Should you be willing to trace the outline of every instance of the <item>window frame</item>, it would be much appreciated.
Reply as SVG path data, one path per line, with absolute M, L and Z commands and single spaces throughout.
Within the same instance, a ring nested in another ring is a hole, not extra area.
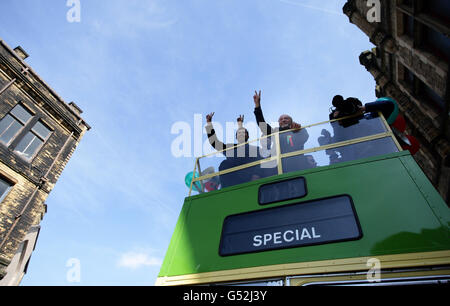
M 30 123 L 30 124 L 26 130 L 25 128 L 21 137 L 18 137 L 17 141 L 14 145 L 14 147 L 11 146 L 11 147 L 15 154 L 20 156 L 23 159 L 31 162 L 37 155 L 50 137 L 51 137 L 53 130 L 49 128 L 49 126 L 38 116 L 37 116 L 36 120 L 32 120 L 35 122 Z M 22 140 L 28 135 L 29 132 L 42 141 L 42 142 L 33 153 L 29 158 L 26 157 L 21 154 L 25 152 L 23 152 L 17 151 L 17 147 Z M 42 139 L 40 135 L 37 134 L 39 133 L 34 132 L 33 129 L 36 125 L 37 123 L 41 123 L 46 128 L 50 131 L 46 138 Z
M 443 21 L 436 21 L 432 14 L 427 11 L 427 3 L 423 1 L 411 0 L 412 6 L 409 6 L 403 3 L 399 3 L 396 8 L 397 14 L 397 21 L 400 26 L 401 30 L 397 26 L 397 36 L 404 39 L 406 37 L 411 40 L 414 48 L 428 53 L 440 61 L 448 61 L 449 59 L 445 52 L 441 50 L 441 46 L 433 45 L 432 48 L 423 46 L 432 44 L 426 40 L 429 38 L 428 32 L 434 32 L 439 35 L 443 35 L 444 40 L 450 31 L 449 24 L 443 24 Z M 406 20 L 406 19 L 410 18 L 412 22 L 412 33 L 407 33 L 408 26 Z
M 22 133 L 26 126 L 30 124 L 36 114 L 27 107 L 22 103 L 18 102 L 13 108 L 12 107 L 8 113 L 6 113 L 0 121 L 3 121 L 8 115 L 11 117 L 21 125 L 21 127 L 12 137 L 7 143 L 0 139 L 0 143 L 4 144 L 7 148 L 8 147 L 12 146 L 14 142 Z M 30 120 L 29 118 L 27 122 L 24 122 L 11 112 L 18 106 L 20 106 L 24 109 L 29 113 L 31 114 Z
M 54 129 L 51 128 L 49 124 L 47 124 L 42 116 L 33 111 L 22 102 L 18 102 L 15 106 L 11 108 L 9 112 L 0 120 L 3 120 L 8 115 L 12 116 L 14 120 L 16 120 L 22 124 L 22 121 L 12 114 L 12 110 L 19 105 L 31 114 L 31 118 L 27 121 L 8 143 L 0 141 L 1 144 L 5 146 L 17 156 L 26 162 L 31 163 L 34 159 L 37 156 L 53 133 Z M 42 141 L 42 142 L 29 158 L 25 157 L 22 153 L 16 150 L 18 145 L 24 138 L 28 133 L 32 133 L 36 137 Z M 38 122 L 42 124 L 46 128 L 50 131 L 46 138 L 42 139 L 38 133 L 34 132 L 33 129 Z
M 9 186 L 0 196 L 0 202 L 1 204 L 4 200 L 9 194 L 16 183 L 17 182 L 15 182 L 7 177 L 8 176 L 2 175 L 4 174 L 0 172 L 0 180 L 9 185 Z
M 420 101 L 423 101 L 422 106 L 437 114 L 441 113 L 445 111 L 445 100 L 432 88 L 422 80 L 402 62 L 398 62 L 397 70 L 399 83 L 415 98 Z M 437 96 L 438 100 L 441 99 L 442 101 L 436 101 L 430 93 L 430 92 Z M 411 80 L 408 79 L 407 75 L 411 75 Z

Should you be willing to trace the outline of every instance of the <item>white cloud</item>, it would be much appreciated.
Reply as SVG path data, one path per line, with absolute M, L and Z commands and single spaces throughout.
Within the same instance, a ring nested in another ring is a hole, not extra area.
M 144 267 L 157 267 L 161 266 L 162 262 L 161 258 L 150 256 L 149 254 L 141 252 L 128 252 L 121 255 L 117 264 L 120 267 L 128 268 L 133 270 Z

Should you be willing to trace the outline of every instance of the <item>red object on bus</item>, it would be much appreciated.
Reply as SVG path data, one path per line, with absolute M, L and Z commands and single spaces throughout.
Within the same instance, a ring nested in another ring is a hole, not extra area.
M 406 129 L 406 122 L 404 118 L 401 114 L 399 114 L 394 122 L 391 126 L 397 129 L 398 131 L 403 133 Z
M 417 153 L 417 152 L 420 148 L 420 144 L 417 139 L 413 136 L 409 135 L 406 135 L 411 144 L 411 146 L 404 144 L 401 145 L 404 150 L 409 150 L 412 156 L 413 155 Z

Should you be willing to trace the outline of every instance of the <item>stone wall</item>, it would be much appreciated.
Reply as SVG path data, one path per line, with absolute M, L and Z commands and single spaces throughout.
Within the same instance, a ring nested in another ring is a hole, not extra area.
M 361 54 L 360 61 L 373 76 L 377 84 L 377 96 L 389 96 L 396 99 L 409 127 L 408 132 L 417 138 L 421 144 L 421 149 L 414 157 L 416 161 L 447 203 L 450 203 L 450 134 L 448 72 L 450 63 L 428 52 L 428 47 L 414 41 L 414 37 L 404 35 L 404 25 L 401 17 L 404 12 L 409 10 L 402 5 L 402 1 L 381 0 L 382 19 L 380 23 L 374 22 L 368 22 L 366 16 L 368 9 L 366 0 L 349 0 L 343 7 L 344 14 L 348 16 L 350 22 L 354 24 L 367 35 L 370 41 L 377 46 L 371 51 L 366 51 Z M 418 92 L 416 82 L 413 83 L 414 89 L 409 88 L 403 77 L 406 68 L 419 80 L 429 88 L 444 101 L 445 105 L 443 109 L 432 104 Z M 430 20 L 423 13 L 421 21 Z M 426 5 L 426 1 L 420 4 Z
M 6 269 L 15 255 L 21 243 L 31 227 L 39 225 L 46 211 L 45 201 L 71 157 L 85 132 L 90 129 L 89 125 L 80 117 L 81 111 L 74 103 L 67 104 L 8 46 L 0 39 L 0 121 L 19 103 L 30 111 L 35 119 L 39 118 L 52 132 L 43 145 L 30 160 L 25 159 L 15 151 L 13 147 L 0 142 L 0 177 L 11 184 L 12 186 L 0 204 L 0 280 L 4 277 Z M 13 81 L 10 87 L 5 87 Z

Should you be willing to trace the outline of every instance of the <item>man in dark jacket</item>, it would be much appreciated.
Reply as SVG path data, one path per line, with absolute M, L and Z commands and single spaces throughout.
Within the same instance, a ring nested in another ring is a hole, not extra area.
M 263 135 L 263 136 L 273 134 L 271 133 L 284 132 L 280 134 L 280 144 L 281 154 L 296 151 L 303 150 L 304 146 L 308 139 L 309 135 L 306 129 L 302 129 L 300 124 L 297 123 L 292 120 L 291 116 L 284 114 L 280 116 L 278 122 L 280 127 L 274 129 L 268 124 L 265 121 L 262 111 L 260 101 L 261 103 L 261 91 L 257 92 L 255 90 L 255 95 L 253 96 L 255 107 L 254 113 L 258 125 Z M 285 158 L 282 160 L 283 172 L 290 172 L 309 168 L 309 164 L 303 154 L 291 157 Z M 283 131 L 294 129 L 293 131 L 283 132 Z

